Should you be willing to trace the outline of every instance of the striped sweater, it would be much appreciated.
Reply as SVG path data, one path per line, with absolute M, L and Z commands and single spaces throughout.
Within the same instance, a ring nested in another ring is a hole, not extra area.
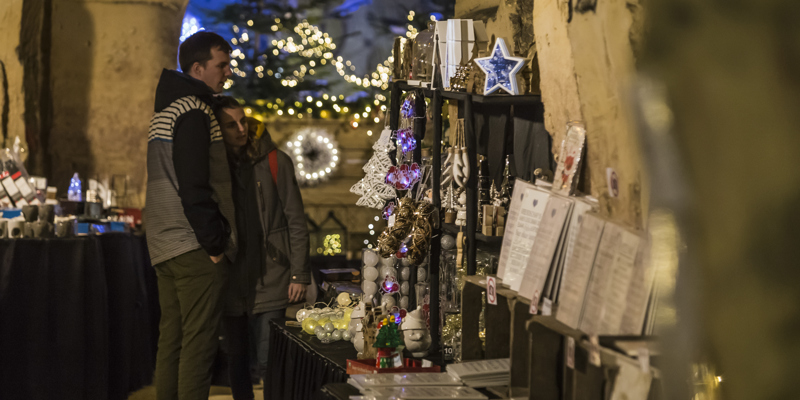
M 146 200 L 145 219 L 148 247 L 152 264 L 155 265 L 199 248 L 204 248 L 209 254 L 215 256 L 224 252 L 232 261 L 235 256 L 235 221 L 231 189 L 231 176 L 221 132 L 212 109 L 202 98 L 210 99 L 201 92 L 172 99 L 178 93 L 193 93 L 197 90 L 175 90 L 176 80 L 178 88 L 187 84 L 198 86 L 197 81 L 177 72 L 165 70 L 157 91 L 155 113 L 151 120 L 148 139 L 147 170 L 148 174 Z M 168 105 L 159 109 L 159 103 Z M 165 95 L 163 91 L 173 92 Z

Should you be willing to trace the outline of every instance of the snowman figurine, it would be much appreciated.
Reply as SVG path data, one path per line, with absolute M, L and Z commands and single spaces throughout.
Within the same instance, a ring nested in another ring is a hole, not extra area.
M 407 314 L 400 326 L 405 346 L 412 354 L 415 357 L 419 358 L 427 355 L 432 342 L 430 334 L 427 328 L 421 307 L 417 307 L 417 309 Z

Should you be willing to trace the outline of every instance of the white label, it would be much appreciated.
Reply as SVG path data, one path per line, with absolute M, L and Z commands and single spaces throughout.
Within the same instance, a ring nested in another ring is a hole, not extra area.
M 14 181 L 17 187 L 20 191 L 22 193 L 23 197 L 28 197 L 32 192 L 31 188 L 30 187 L 26 181 L 21 177 Z
M 18 199 L 20 200 L 15 201 L 16 205 L 19 207 L 29 205 L 29 203 L 23 198 Z
M 649 349 L 646 347 L 642 347 L 638 349 L 638 358 L 642 372 L 645 373 L 650 373 L 650 364 Z
M 9 196 L 13 198 L 14 196 L 15 195 L 19 193 L 19 191 L 10 176 L 3 179 L 2 183 L 6 190 Z
M 487 300 L 489 304 L 493 305 L 497 305 L 496 281 L 494 277 L 487 277 Z
M 549 298 L 544 298 L 543 300 L 542 311 L 542 315 L 547 316 L 553 315 L 552 314 L 552 300 L 548 299 Z
M 568 368 L 573 369 L 575 368 L 574 364 L 575 354 L 575 341 L 573 337 L 569 336 L 567 339 L 565 356 L 566 358 L 566 364 Z
M 390 227 L 394 226 L 395 222 L 395 215 L 391 215 L 389 218 L 388 222 L 388 226 Z
M 424 359 L 422 361 L 422 368 L 427 368 L 432 367 L 433 364 L 432 361 Z

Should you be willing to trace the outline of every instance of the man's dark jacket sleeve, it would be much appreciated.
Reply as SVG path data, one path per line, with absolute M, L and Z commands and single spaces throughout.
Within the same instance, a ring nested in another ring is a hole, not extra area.
M 219 210 L 218 204 L 213 198 L 213 190 L 210 184 L 209 148 L 211 143 L 210 130 L 210 121 L 207 115 L 201 110 L 191 110 L 180 117 L 177 121 L 174 129 L 173 150 L 173 163 L 179 187 L 178 193 L 183 207 L 184 213 L 192 228 L 200 245 L 211 256 L 218 256 L 224 252 L 230 233 L 230 225 Z

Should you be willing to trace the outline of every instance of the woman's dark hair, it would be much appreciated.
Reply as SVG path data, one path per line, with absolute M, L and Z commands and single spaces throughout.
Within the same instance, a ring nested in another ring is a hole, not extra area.
M 230 96 L 216 96 L 216 104 L 221 108 L 227 109 L 236 108 L 242 108 L 243 106 L 234 98 Z
M 232 51 L 231 47 L 225 39 L 215 33 L 206 31 L 200 31 L 187 38 L 179 47 L 179 61 L 180 67 L 183 72 L 188 74 L 190 69 L 197 62 L 204 66 L 206 62 L 212 59 L 211 50 L 215 48 L 228 53 Z

